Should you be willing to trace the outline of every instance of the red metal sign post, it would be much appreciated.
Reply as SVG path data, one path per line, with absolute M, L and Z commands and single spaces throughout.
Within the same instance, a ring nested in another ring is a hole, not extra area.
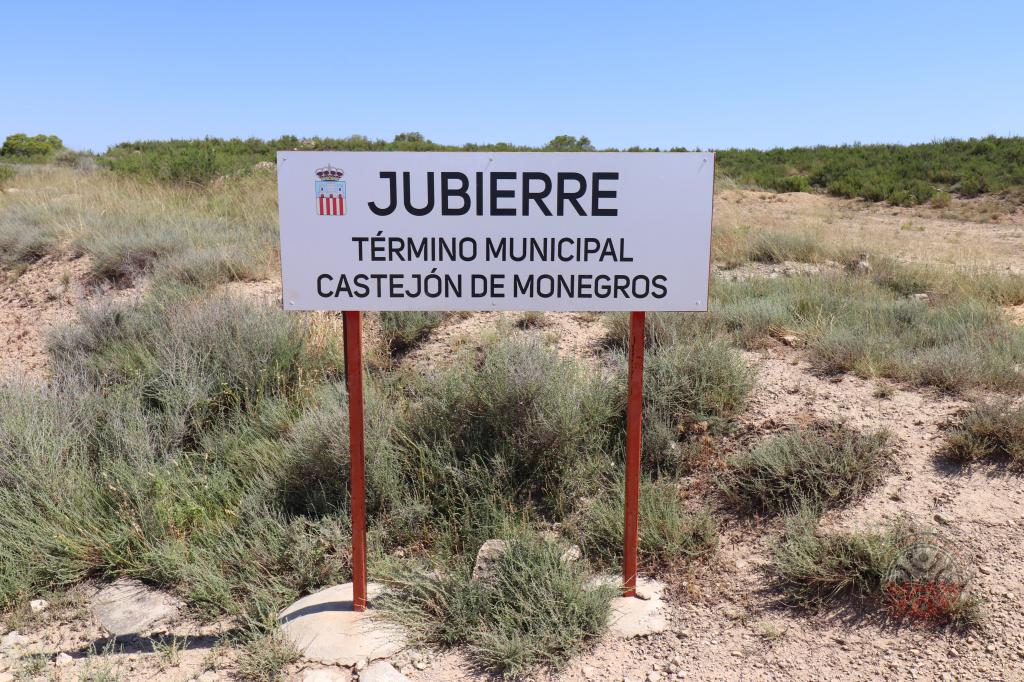
M 624 580 L 624 596 L 636 597 L 638 550 L 638 522 L 640 483 L 640 461 L 642 437 L 642 390 L 643 378 L 645 312 L 631 312 L 630 317 L 630 331 L 628 365 L 628 387 L 626 453 L 624 548 L 623 574 Z
M 363 381 L 362 374 L 361 330 L 361 313 L 345 311 L 343 315 L 344 352 L 349 411 L 350 447 L 350 487 L 351 509 L 353 591 L 353 610 L 359 612 L 366 610 L 367 577 L 366 572 L 365 474 Z

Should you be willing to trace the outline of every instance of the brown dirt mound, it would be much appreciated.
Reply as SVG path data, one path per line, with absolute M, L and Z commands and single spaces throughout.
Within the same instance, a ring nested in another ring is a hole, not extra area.
M 47 362 L 45 350 L 47 335 L 51 329 L 70 320 L 76 307 L 99 296 L 111 295 L 118 299 L 129 299 L 141 295 L 143 287 L 112 291 L 107 287 L 97 287 L 87 284 L 90 263 L 88 257 L 46 256 L 28 267 L 19 275 L 15 272 L 0 273 L 0 344 L 5 350 L 0 359 L 0 378 L 23 375 L 45 379 Z

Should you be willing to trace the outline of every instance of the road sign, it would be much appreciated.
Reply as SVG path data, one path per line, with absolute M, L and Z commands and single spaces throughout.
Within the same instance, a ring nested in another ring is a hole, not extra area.
M 366 608 L 366 568 L 361 310 L 492 310 L 631 311 L 627 419 L 623 578 L 625 595 L 636 595 L 645 311 L 706 311 L 709 284 L 714 155 L 701 153 L 278 152 L 278 166 L 283 296 L 286 310 L 343 310 L 346 374 L 349 398 L 354 610 Z
M 707 309 L 713 157 L 711 153 L 497 153 L 279 152 L 278 160 L 284 307 L 295 310 L 593 310 L 700 311 Z

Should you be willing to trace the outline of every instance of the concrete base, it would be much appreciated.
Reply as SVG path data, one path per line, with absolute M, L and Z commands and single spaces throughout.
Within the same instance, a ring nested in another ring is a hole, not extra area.
M 665 632 L 669 626 L 667 614 L 668 609 L 663 599 L 664 584 L 654 580 L 641 578 L 637 582 L 637 597 L 619 597 L 612 600 L 608 626 L 610 635 L 617 638 L 626 639 Z
M 405 648 L 406 644 L 401 631 L 374 616 L 373 600 L 380 595 L 382 587 L 371 582 L 368 586 L 368 610 L 356 613 L 352 608 L 353 588 L 351 582 L 325 589 L 301 599 L 285 609 L 278 615 L 278 623 L 281 630 L 302 652 L 306 659 L 323 663 L 352 666 L 361 661 L 367 662 L 392 656 Z

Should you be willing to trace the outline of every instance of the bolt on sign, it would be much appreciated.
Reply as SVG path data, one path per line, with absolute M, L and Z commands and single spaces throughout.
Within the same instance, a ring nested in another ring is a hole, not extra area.
M 648 311 L 706 311 L 709 285 L 714 154 L 705 153 L 287 152 L 278 152 L 278 170 L 283 296 L 285 309 L 343 311 L 350 418 L 352 481 L 354 608 L 365 608 L 365 522 L 364 515 L 360 311 L 470 310 L 631 311 L 624 573 L 625 594 L 635 594 L 644 313 Z

